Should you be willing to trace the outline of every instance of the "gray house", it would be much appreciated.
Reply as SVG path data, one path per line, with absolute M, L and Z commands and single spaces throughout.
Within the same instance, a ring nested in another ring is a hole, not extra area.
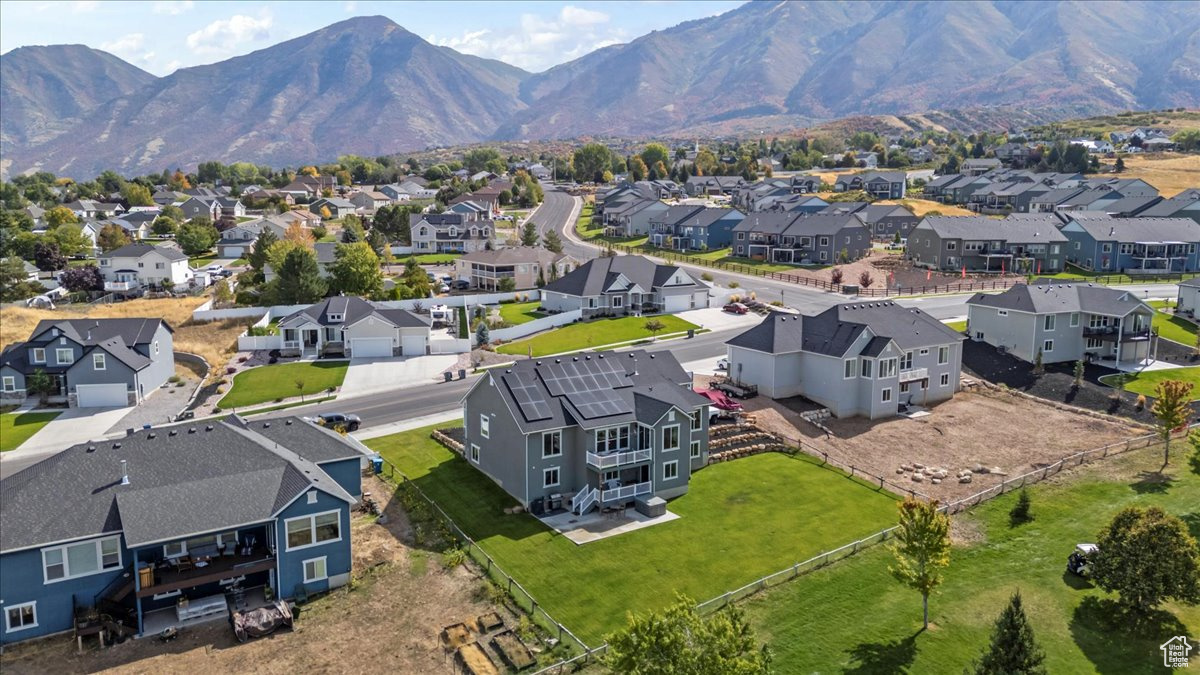
M 732 241 L 732 228 L 745 217 L 741 211 L 730 208 L 712 208 L 695 205 L 677 205 L 670 207 L 662 213 L 651 217 L 649 221 L 650 234 L 649 243 L 655 246 L 683 251 L 717 249 L 729 246 Z
M 871 171 L 863 173 L 839 176 L 834 185 L 834 192 L 862 190 L 880 199 L 899 199 L 904 198 L 906 192 L 907 176 L 904 171 Z
M 1002 220 L 979 216 L 927 216 L 909 234 L 905 253 L 916 266 L 945 271 L 991 272 L 1054 273 L 1063 269 L 1067 239 L 1056 227 L 1059 221 L 1051 214 L 1025 214 L 1010 216 Z
M 898 205 L 872 204 L 856 212 L 867 225 L 875 239 L 890 240 L 898 233 L 901 238 L 907 238 L 911 230 L 918 224 L 920 219 L 906 207 Z
M 339 354 L 355 358 L 405 356 L 419 356 L 427 354 L 430 335 L 430 324 L 428 319 L 403 309 L 384 308 L 355 296 L 341 296 L 328 298 L 282 319 L 278 326 L 281 333 L 283 353 L 293 355 L 318 355 Z
M 1138 363 L 1149 357 L 1151 325 L 1155 310 L 1130 292 L 1088 283 L 1063 283 L 1043 278 L 1032 285 L 1018 284 L 999 294 L 977 294 L 968 300 L 968 332 L 973 340 L 989 343 L 1031 363 L 1041 354 L 1044 363 L 1084 360 L 1109 365 Z
M 841 260 L 850 261 L 860 259 L 869 253 L 872 245 L 870 231 L 858 214 L 817 214 L 766 212 L 750 214 L 733 228 L 734 238 L 732 250 L 734 256 L 784 263 L 805 264 L 831 264 Z
M 551 312 L 582 310 L 583 317 L 633 315 L 656 313 L 672 313 L 708 307 L 708 288 L 684 269 L 671 265 L 660 265 L 642 256 L 625 255 L 596 258 L 585 263 L 559 279 L 547 284 L 542 290 L 542 307 Z
M 670 353 L 650 354 L 640 351 L 518 361 L 503 371 L 494 368 L 478 380 L 463 399 L 465 459 L 536 514 L 563 508 L 581 514 L 595 508 L 637 503 L 642 509 L 650 498 L 672 498 L 686 493 L 691 474 L 707 463 L 708 401 L 691 390 L 692 378 Z
M 1178 285 L 1176 304 L 1176 312 L 1183 315 L 1194 318 L 1200 309 L 1200 276 L 1182 281 Z
M 772 313 L 756 326 L 726 342 L 730 378 L 757 386 L 760 393 L 776 399 L 802 395 L 827 407 L 837 417 L 864 416 L 873 419 L 892 417 L 907 405 L 923 406 L 951 398 L 958 387 L 963 336 L 922 311 L 885 301 L 837 305 L 815 316 Z
M 492 247 L 494 224 L 489 220 L 476 220 L 465 214 L 448 212 L 439 214 L 429 213 L 413 213 L 409 215 L 412 246 L 415 253 L 471 253 L 486 250 Z
M 0 355 L 0 400 L 20 403 L 29 395 L 28 378 L 40 370 L 51 377 L 54 389 L 49 396 L 51 402 L 65 402 L 74 407 L 122 407 L 136 404 L 151 394 L 174 374 L 173 331 L 167 323 L 157 318 L 127 318 L 123 319 L 94 319 L 44 320 L 38 323 L 28 340 L 8 346 Z

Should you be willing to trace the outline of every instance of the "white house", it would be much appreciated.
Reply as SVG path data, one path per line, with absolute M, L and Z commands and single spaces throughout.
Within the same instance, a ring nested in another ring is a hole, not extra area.
M 187 256 L 177 249 L 172 247 L 135 243 L 98 255 L 99 269 L 104 279 L 106 291 L 127 293 L 133 291 L 140 291 L 147 287 L 160 287 L 169 281 L 171 286 L 179 286 L 188 282 L 192 277 Z
M 286 317 L 279 322 L 282 351 L 286 354 L 321 354 L 338 353 L 357 358 L 425 355 L 428 351 L 430 332 L 430 320 L 406 310 L 382 308 L 361 298 L 350 296 L 329 298 Z

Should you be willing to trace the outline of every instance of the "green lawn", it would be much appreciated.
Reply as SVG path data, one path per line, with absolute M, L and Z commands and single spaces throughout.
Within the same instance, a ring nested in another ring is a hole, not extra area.
M 509 324 L 516 325 L 526 323 L 547 315 L 537 311 L 541 304 L 539 300 L 530 302 L 518 303 L 504 303 L 499 306 L 499 312 L 502 320 Z
M 1110 619 L 1114 614 L 1108 595 L 1064 571 L 1066 559 L 1076 543 L 1096 541 L 1098 532 L 1121 507 L 1157 505 L 1185 519 L 1194 535 L 1200 534 L 1200 475 L 1188 471 L 1177 450 L 1166 482 L 1156 482 L 1154 473 L 1161 464 L 1161 450 L 1149 449 L 1138 454 L 1079 469 L 1069 479 L 1030 488 L 1034 521 L 1012 529 L 1007 516 L 1017 497 L 1015 492 L 987 503 L 958 518 L 966 525 L 959 531 L 975 534 L 969 545 L 955 546 L 942 588 L 930 598 L 931 631 L 921 631 L 921 596 L 897 583 L 887 571 L 892 556 L 881 546 L 751 599 L 746 607 L 759 635 L 771 642 L 777 672 L 832 673 L 962 673 L 986 646 L 992 624 L 1013 591 L 1020 589 L 1036 638 L 1046 653 L 1049 673 L 1163 673 L 1159 645 L 1172 635 L 1200 635 L 1200 607 L 1167 606 L 1148 628 L 1132 631 Z
M 648 320 L 657 320 L 666 327 L 657 334 L 662 335 L 700 328 L 694 324 L 672 315 L 658 315 L 651 317 L 627 317 L 596 320 L 570 324 L 521 340 L 502 345 L 496 349 L 500 353 L 527 355 L 531 346 L 534 357 L 584 349 L 633 340 L 652 337 L 652 333 L 643 327 Z
M 575 224 L 575 228 L 578 233 L 585 238 L 590 238 L 599 235 L 603 228 L 597 222 L 593 228 L 592 214 L 593 216 L 594 205 L 589 203 L 584 205 L 581 209 L 580 214 Z
M 218 259 L 217 253 L 213 252 L 201 255 L 189 257 L 189 263 L 192 268 L 202 268 L 207 266 L 213 262 L 213 261 Z
M 18 447 L 60 414 L 59 412 L 52 412 L 38 413 L 29 412 L 20 414 L 14 413 L 0 414 L 0 452 L 12 450 Z
M 419 254 L 415 256 L 419 264 L 453 264 L 462 254 Z M 407 257 L 401 255 L 401 262 L 407 260 Z
M 1071 264 L 1067 263 L 1063 273 L 1036 275 L 1040 278 L 1045 278 L 1072 281 L 1085 281 L 1103 277 L 1103 283 L 1116 285 L 1121 284 L 1133 284 L 1145 282 L 1144 278 L 1122 274 L 1098 272 L 1084 269 Z M 1187 278 L 1197 276 L 1193 273 L 1185 273 L 1182 277 Z
M 1158 310 L 1153 319 L 1153 326 L 1161 337 L 1192 347 L 1196 342 L 1196 335 L 1197 329 L 1196 324 L 1181 317 L 1177 317 L 1170 313 L 1163 311 L 1173 306 L 1172 301 L 1152 301 L 1148 303 Z
M 340 386 L 345 376 L 348 363 L 344 362 L 298 362 L 258 367 L 239 373 L 234 377 L 232 387 L 218 404 L 223 409 L 238 408 L 295 396 L 317 394 L 333 387 Z M 297 380 L 303 380 L 303 390 L 298 390 L 296 386 Z
M 1135 374 L 1126 374 L 1125 389 L 1131 392 L 1152 397 L 1156 395 L 1156 389 L 1159 383 L 1169 380 L 1178 380 L 1193 384 L 1192 400 L 1200 400 L 1200 367 L 1184 367 L 1159 370 L 1145 371 Z M 1101 381 L 1112 387 L 1115 383 L 1115 378 L 1119 376 L 1115 374 L 1103 377 Z
M 967 320 L 960 320 L 962 321 L 945 322 L 945 325 L 951 329 L 957 332 L 964 332 L 967 327 Z
M 366 442 L 399 468 L 433 499 L 551 614 L 591 645 L 599 644 L 607 633 L 623 625 L 626 613 L 669 605 L 677 590 L 699 600 L 714 597 L 821 552 L 838 547 L 889 526 L 895 518 L 894 498 L 803 457 L 767 454 L 709 466 L 692 477 L 688 494 L 670 502 L 668 509 L 681 517 L 677 520 L 579 546 L 556 534 L 528 515 L 504 515 L 501 509 L 514 503 L 494 482 L 428 437 L 429 427 Z

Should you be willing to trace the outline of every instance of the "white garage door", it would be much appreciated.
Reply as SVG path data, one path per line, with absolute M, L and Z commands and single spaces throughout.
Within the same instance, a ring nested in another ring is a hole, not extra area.
M 392 342 L 390 338 L 357 338 L 352 340 L 351 347 L 352 357 L 356 358 L 371 357 L 392 357 Z
M 401 353 L 406 356 L 418 356 L 426 354 L 426 341 L 424 335 L 418 335 L 414 336 L 401 336 L 402 351 Z
M 76 385 L 78 407 L 123 407 L 128 406 L 127 387 L 124 383 L 110 384 Z
M 243 247 L 239 246 L 226 246 L 222 248 L 222 257 L 229 258 L 240 258 L 243 254 Z
M 690 295 L 680 295 L 676 296 L 666 296 L 664 300 L 665 310 L 666 313 L 672 313 L 684 311 L 691 309 L 690 302 Z

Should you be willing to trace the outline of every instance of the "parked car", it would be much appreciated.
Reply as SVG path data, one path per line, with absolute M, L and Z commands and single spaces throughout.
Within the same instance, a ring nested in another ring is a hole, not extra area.
M 716 369 L 722 371 L 727 371 L 729 368 L 729 363 L 727 358 L 722 358 L 718 360 L 716 365 Z
M 1092 563 L 1095 555 L 1098 551 L 1097 545 L 1088 543 L 1081 543 L 1076 546 L 1074 551 L 1070 554 L 1067 564 L 1067 571 L 1078 576 L 1089 576 Z
M 738 302 L 727 303 L 723 308 L 723 311 L 741 315 L 742 314 L 746 314 L 748 310 L 747 306 Z
M 361 425 L 361 419 L 358 415 L 338 413 L 327 413 L 325 414 L 317 415 L 313 420 L 316 424 L 334 429 L 342 429 L 348 432 L 352 432 L 358 430 Z
M 225 271 L 223 265 L 217 264 L 213 264 L 204 269 L 206 272 L 213 276 L 220 275 Z
M 454 281 L 453 286 L 456 290 L 468 290 L 470 287 L 470 281 L 462 279 Z
M 438 288 L 438 292 L 443 293 L 447 293 L 450 291 L 450 287 L 447 283 L 442 283 Z

